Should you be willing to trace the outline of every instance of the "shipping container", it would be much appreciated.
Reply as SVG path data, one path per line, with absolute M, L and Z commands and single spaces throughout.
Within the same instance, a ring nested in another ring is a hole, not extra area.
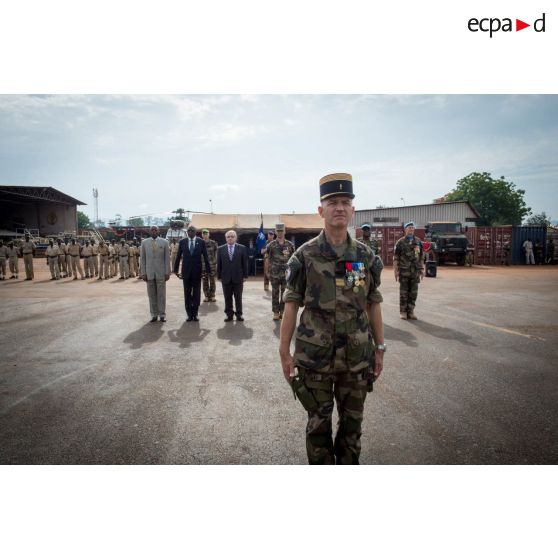
M 543 226 L 514 226 L 512 236 L 512 262 L 515 264 L 525 264 L 526 262 L 525 253 L 523 248 L 523 244 L 526 240 L 530 239 L 534 247 L 539 241 L 542 245 L 542 258 L 546 258 L 546 246 L 547 228 Z

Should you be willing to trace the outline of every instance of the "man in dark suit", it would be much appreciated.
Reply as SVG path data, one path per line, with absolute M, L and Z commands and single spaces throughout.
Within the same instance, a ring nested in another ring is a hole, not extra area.
M 245 247 L 236 243 L 237 236 L 235 231 L 231 230 L 226 233 L 226 244 L 219 247 L 217 255 L 217 277 L 221 281 L 224 295 L 226 317 L 224 321 L 229 322 L 233 320 L 233 314 L 235 314 L 237 321 L 244 321 L 242 314 L 242 299 L 243 283 L 248 275 L 248 261 Z M 234 297 L 236 311 L 233 311 L 233 295 Z
M 202 239 L 196 236 L 196 227 L 190 225 L 187 230 L 188 237 L 181 240 L 179 244 L 178 252 L 174 264 L 174 273 L 183 280 L 186 313 L 188 322 L 195 321 L 199 321 L 198 316 L 198 310 L 200 303 L 200 297 L 202 274 L 202 256 L 209 274 L 211 268 L 205 243 Z M 181 259 L 183 260 L 181 275 L 179 272 L 179 267 Z

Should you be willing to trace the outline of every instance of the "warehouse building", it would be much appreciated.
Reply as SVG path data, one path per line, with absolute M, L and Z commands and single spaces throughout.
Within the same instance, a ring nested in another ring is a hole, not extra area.
M 463 227 L 475 227 L 480 216 L 476 209 L 468 201 L 458 201 L 419 205 L 361 210 L 356 210 L 352 225 L 358 229 L 363 223 L 368 222 L 374 227 L 401 226 L 406 222 L 414 220 L 416 228 L 423 229 L 427 223 L 434 221 L 443 221 L 460 222 Z
M 77 231 L 77 206 L 86 204 L 52 187 L 0 185 L 0 229 L 6 233 L 13 233 L 13 236 L 26 230 L 31 232 L 35 236 L 42 237 Z

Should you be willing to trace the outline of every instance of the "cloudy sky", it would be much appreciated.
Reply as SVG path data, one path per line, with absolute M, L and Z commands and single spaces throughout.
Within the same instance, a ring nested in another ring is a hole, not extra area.
M 390 206 L 428 203 L 451 190 L 459 178 L 478 170 L 505 177 L 526 191 L 526 202 L 536 213 L 544 210 L 554 219 L 558 219 L 558 96 L 449 95 L 445 96 L 269 95 L 160 96 L 0 95 L 0 185 L 50 185 L 88 204 L 82 209 L 93 218 L 93 186 L 99 190 L 99 214 L 102 219 L 152 214 L 160 217 L 179 207 L 197 211 L 213 211 L 220 213 L 303 213 L 316 211 L 319 177 L 331 172 L 349 172 L 353 175 L 357 209 Z

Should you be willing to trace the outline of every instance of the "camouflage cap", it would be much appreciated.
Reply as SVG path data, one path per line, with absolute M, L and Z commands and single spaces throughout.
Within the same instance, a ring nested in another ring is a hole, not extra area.
M 340 195 L 350 197 L 352 200 L 355 196 L 353 192 L 352 177 L 349 173 L 334 173 L 322 177 L 319 182 L 320 188 L 320 202 L 331 197 Z
M 206 228 L 202 229 L 202 234 L 209 234 L 209 230 Z
M 280 231 L 284 231 L 285 229 L 285 225 L 282 223 L 278 223 L 275 225 L 275 229 L 278 233 Z
M 268 230 L 267 232 L 268 236 L 270 234 L 274 235 L 273 234 L 276 232 L 272 229 Z
M 366 228 L 370 229 L 372 228 L 370 223 L 366 222 L 362 224 L 360 228 L 362 229 Z
M 413 226 L 414 228 L 415 224 L 413 221 L 409 221 L 404 224 L 404 228 L 407 228 L 409 226 Z

